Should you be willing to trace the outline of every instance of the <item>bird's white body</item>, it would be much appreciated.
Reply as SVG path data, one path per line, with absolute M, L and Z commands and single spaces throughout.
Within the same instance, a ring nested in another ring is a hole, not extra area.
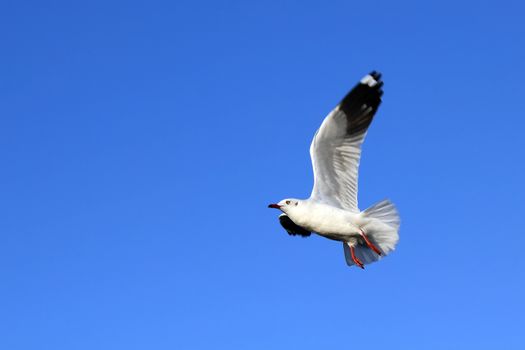
M 359 226 L 363 224 L 364 221 L 360 213 L 355 213 L 325 204 L 309 200 L 300 200 L 297 206 L 292 206 L 285 212 L 294 223 L 308 230 L 331 239 L 345 241 L 345 238 L 356 236 L 360 234 Z

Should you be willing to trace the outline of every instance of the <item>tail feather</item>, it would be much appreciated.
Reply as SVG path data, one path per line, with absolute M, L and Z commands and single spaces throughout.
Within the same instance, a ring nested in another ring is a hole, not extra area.
M 384 223 L 394 228 L 398 229 L 400 224 L 400 219 L 397 210 L 395 206 L 391 201 L 387 200 L 382 201 L 377 203 L 367 209 L 363 212 L 363 216 L 378 219 Z
M 398 232 L 400 224 L 399 216 L 396 208 L 394 204 L 388 200 L 384 200 L 375 204 L 361 213 L 363 221 L 361 227 L 371 242 L 382 252 L 382 257 L 374 252 L 363 242 L 358 242 L 355 246 L 355 254 L 358 259 L 366 265 L 379 260 L 394 250 L 399 238 Z M 355 264 L 351 257 L 348 243 L 343 243 L 346 262 L 350 266 Z

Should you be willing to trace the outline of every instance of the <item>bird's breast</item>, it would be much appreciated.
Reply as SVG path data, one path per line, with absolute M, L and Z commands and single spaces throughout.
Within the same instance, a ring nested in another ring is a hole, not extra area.
M 311 231 L 324 235 L 351 235 L 359 232 L 357 227 L 352 223 L 354 214 L 338 208 L 324 206 L 320 206 L 317 208 L 313 208 L 293 221 L 299 225 Z

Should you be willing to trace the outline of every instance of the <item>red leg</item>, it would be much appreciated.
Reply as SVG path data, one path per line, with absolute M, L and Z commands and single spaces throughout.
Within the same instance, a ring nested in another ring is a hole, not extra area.
M 355 255 L 355 253 L 354 246 L 350 246 L 350 250 L 352 259 L 357 266 L 363 269 L 364 269 L 364 265 Z
M 361 236 L 364 240 L 367 246 L 377 254 L 381 256 L 382 254 L 380 250 L 369 240 L 363 231 L 360 228 Z

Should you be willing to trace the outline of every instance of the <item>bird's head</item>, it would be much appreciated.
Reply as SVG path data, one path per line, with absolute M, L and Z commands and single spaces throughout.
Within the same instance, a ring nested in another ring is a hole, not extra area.
M 276 204 L 272 204 L 268 205 L 269 208 L 273 208 L 278 209 L 285 213 L 292 211 L 299 206 L 301 201 L 297 199 L 291 198 L 287 198 L 289 199 L 284 199 L 280 201 L 280 202 Z

